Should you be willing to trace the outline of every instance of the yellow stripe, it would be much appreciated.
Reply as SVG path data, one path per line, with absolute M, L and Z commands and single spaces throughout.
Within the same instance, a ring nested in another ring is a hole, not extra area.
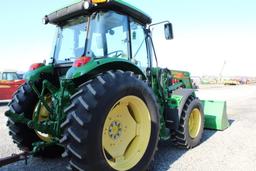
M 5 85 L 0 85 L 0 88 L 11 88 L 11 86 Z

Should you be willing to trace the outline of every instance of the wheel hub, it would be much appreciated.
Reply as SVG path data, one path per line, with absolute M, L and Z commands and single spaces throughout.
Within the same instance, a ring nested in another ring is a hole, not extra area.
M 113 140 L 117 140 L 119 137 L 120 139 L 120 137 L 122 133 L 122 126 L 120 122 L 118 121 L 113 121 L 110 125 L 108 131 L 109 129 L 109 135 Z
M 116 170 L 129 170 L 139 162 L 143 156 L 146 151 L 149 142 L 151 131 L 151 122 L 150 113 L 145 103 L 139 98 L 135 96 L 127 96 L 120 99 L 114 104 L 112 108 L 109 112 L 105 120 L 102 136 L 102 146 L 104 155 L 106 160 L 111 167 Z
M 190 115 L 189 120 L 189 134 L 191 138 L 196 138 L 198 135 L 200 131 L 201 125 L 201 113 L 199 109 L 195 108 L 196 109 L 193 109 Z

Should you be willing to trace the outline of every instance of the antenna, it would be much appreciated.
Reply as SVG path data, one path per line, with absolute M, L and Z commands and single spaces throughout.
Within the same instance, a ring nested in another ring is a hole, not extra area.
M 224 69 L 227 63 L 225 59 L 224 62 L 222 66 L 221 70 L 219 74 L 219 83 L 221 83 L 222 78 Z

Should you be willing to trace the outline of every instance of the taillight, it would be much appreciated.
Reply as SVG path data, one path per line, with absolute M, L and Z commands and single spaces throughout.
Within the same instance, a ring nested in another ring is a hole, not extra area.
M 74 64 L 73 62 L 73 67 L 80 67 L 86 64 L 90 61 L 91 58 L 89 57 L 84 56 L 82 57 L 81 57 L 75 60 Z
M 104 3 L 108 1 L 106 0 L 91 0 L 91 3 L 96 4 Z
M 29 68 L 29 71 L 35 70 L 44 65 L 43 63 L 36 63 L 32 64 Z
M 175 84 L 179 82 L 180 81 L 174 78 L 173 80 L 172 78 L 172 84 Z

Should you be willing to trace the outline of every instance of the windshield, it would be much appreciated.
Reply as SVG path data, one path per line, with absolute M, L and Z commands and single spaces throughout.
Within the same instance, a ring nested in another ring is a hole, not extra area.
M 54 58 L 56 63 L 63 63 L 72 62 L 77 58 L 83 56 L 84 53 L 87 28 L 86 29 L 87 23 L 87 17 L 83 16 L 78 18 L 69 20 L 63 26 L 59 27 L 58 28 L 57 41 L 55 45 L 54 52 Z
M 18 80 L 18 77 L 16 73 L 14 72 L 3 72 L 1 77 L 0 77 L 2 80 L 6 80 L 10 81 L 14 80 Z
M 102 12 L 97 12 L 92 14 L 90 18 L 90 26 L 88 36 L 88 40 L 86 48 L 86 56 L 93 57 L 93 58 L 110 57 L 117 57 L 128 58 L 128 40 L 129 35 L 128 26 L 128 20 L 127 16 L 124 16 L 112 11 L 103 12 L 101 11 Z

